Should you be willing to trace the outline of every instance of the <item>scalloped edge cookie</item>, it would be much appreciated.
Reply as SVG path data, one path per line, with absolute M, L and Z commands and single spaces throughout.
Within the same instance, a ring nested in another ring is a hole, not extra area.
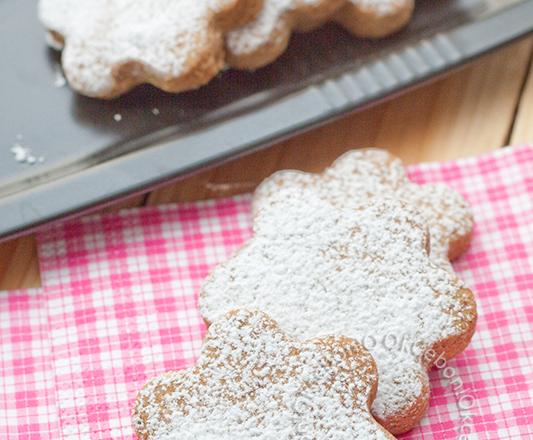
M 307 31 L 317 27 L 329 19 L 344 4 L 346 0 L 264 0 L 264 5 L 256 18 L 244 26 L 233 30 L 227 34 L 226 39 L 227 61 L 229 66 L 239 69 L 255 70 L 272 62 L 276 59 L 285 51 L 293 31 Z
M 73 89 L 86 96 L 108 99 L 121 95 L 137 85 L 149 83 L 167 92 L 178 92 L 197 88 L 207 83 L 225 66 L 224 33 L 253 19 L 262 5 L 262 0 L 144 0 L 136 2 L 134 8 L 129 0 L 39 0 L 39 17 L 48 32 L 47 37 L 51 46 L 62 50 L 62 63 L 66 78 Z
M 254 199 L 254 211 L 264 202 L 268 203 L 269 196 L 277 191 L 280 187 L 291 186 L 314 186 L 324 200 L 337 206 L 349 209 L 357 207 L 362 199 L 386 194 L 402 200 L 418 210 L 430 233 L 431 256 L 436 263 L 453 271 L 450 262 L 462 255 L 470 245 L 474 220 L 469 204 L 458 192 L 443 184 L 433 184 L 419 185 L 408 180 L 402 161 L 385 150 L 368 148 L 348 151 L 338 158 L 320 174 L 307 173 L 294 170 L 281 170 L 266 179 L 256 189 Z
M 382 38 L 397 32 L 406 26 L 412 17 L 415 6 L 415 0 L 348 0 L 335 16 L 335 20 L 354 35 L 363 38 Z
M 149 381 L 138 394 L 133 408 L 133 427 L 141 440 L 228 440 L 250 438 L 265 440 L 296 438 L 322 439 L 361 438 L 372 440 L 390 440 L 394 439 L 371 416 L 369 408 L 376 394 L 377 376 L 375 363 L 369 353 L 357 342 L 344 337 L 328 337 L 307 341 L 299 341 L 286 335 L 269 316 L 259 311 L 233 310 L 213 324 L 209 329 L 199 358 L 195 366 L 186 370 L 166 373 Z

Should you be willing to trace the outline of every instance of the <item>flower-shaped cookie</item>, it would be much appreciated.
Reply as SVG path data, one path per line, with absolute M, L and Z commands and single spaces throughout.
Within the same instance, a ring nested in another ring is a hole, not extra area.
M 403 28 L 409 21 L 412 16 L 415 4 L 415 0 L 348 0 L 335 16 L 336 21 L 342 25 L 356 36 L 368 38 L 380 38 L 391 34 Z
M 258 16 L 252 21 L 244 26 L 229 32 L 226 38 L 227 55 L 229 65 L 236 68 L 253 70 L 268 64 L 273 61 L 286 50 L 292 31 L 307 31 L 315 28 L 332 18 L 338 22 L 355 35 L 360 37 L 377 38 L 386 36 L 397 31 L 406 25 L 411 17 L 414 9 L 414 0 L 264 0 L 264 5 Z
M 142 83 L 150 83 L 166 91 L 176 92 L 195 88 L 205 84 L 221 70 L 225 64 L 224 37 L 225 32 L 252 19 L 262 4 L 260 0 L 39 0 L 40 19 L 49 32 L 49 39 L 54 47 L 63 48 L 62 61 L 64 71 L 71 86 L 82 94 L 102 98 L 115 97 Z
M 263 182 L 256 191 L 254 201 L 254 209 L 258 209 L 264 203 L 268 204 L 270 198 L 280 187 L 291 186 L 311 186 L 324 200 L 338 207 L 350 209 L 358 206 L 370 197 L 386 195 L 401 199 L 418 211 L 430 233 L 431 258 L 437 263 L 453 271 L 449 261 L 459 257 L 467 248 L 470 242 L 473 220 L 469 205 L 456 191 L 445 185 L 418 185 L 409 181 L 400 160 L 383 150 L 375 149 L 352 150 L 339 158 L 321 174 L 310 174 L 291 170 L 277 172 Z
M 249 23 L 228 33 L 226 37 L 226 43 L 228 62 L 230 66 L 241 69 L 256 69 L 272 62 L 285 51 L 293 30 L 302 31 L 309 30 L 318 26 L 330 18 L 341 6 L 345 4 L 345 0 L 264 0 L 263 8 L 255 19 Z
M 234 310 L 210 326 L 199 360 L 195 367 L 184 371 L 167 373 L 148 382 L 137 396 L 133 414 L 135 431 L 142 440 L 216 440 L 253 439 L 264 440 L 306 439 L 347 439 L 384 440 L 393 438 L 380 427 L 370 414 L 369 406 L 374 397 L 377 381 L 377 372 L 371 356 L 355 341 L 342 337 L 329 337 L 304 342 L 293 339 L 282 332 L 274 321 L 261 311 Z
M 436 358 L 446 360 L 461 352 L 469 342 L 475 329 L 476 307 L 472 293 L 451 272 L 434 264 L 428 255 L 428 232 L 415 211 L 394 198 L 368 198 L 353 209 L 339 209 L 324 200 L 313 186 L 281 186 L 256 209 L 254 221 L 254 237 L 230 259 L 216 268 L 205 281 L 200 292 L 200 310 L 207 323 L 213 322 L 229 310 L 238 307 L 249 307 L 265 311 L 289 334 L 303 338 L 314 338 L 326 335 L 343 335 L 357 340 L 367 347 L 377 363 L 379 375 L 378 393 L 372 408 L 374 416 L 393 434 L 411 429 L 425 413 L 429 396 L 427 371 Z

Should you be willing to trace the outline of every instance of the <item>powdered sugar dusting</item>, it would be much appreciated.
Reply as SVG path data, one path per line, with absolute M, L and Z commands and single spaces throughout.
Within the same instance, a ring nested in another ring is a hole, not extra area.
M 378 366 L 380 380 L 377 397 L 372 410 L 380 418 L 397 413 L 421 397 L 427 378 L 421 359 L 421 352 L 449 335 L 460 333 L 460 321 L 474 318 L 475 310 L 464 310 L 457 296 L 463 285 L 454 275 L 432 263 L 426 251 L 427 237 L 421 220 L 415 212 L 393 198 L 375 198 L 353 210 L 337 209 L 328 204 L 310 187 L 296 187 L 282 187 L 257 209 L 254 226 L 255 235 L 232 259 L 216 268 L 206 280 L 200 292 L 200 309 L 205 319 L 210 323 L 234 307 L 251 307 L 268 312 L 288 333 L 299 337 L 310 338 L 327 334 L 344 335 L 362 341 L 369 336 L 380 342 L 389 335 L 405 336 L 414 343 L 416 350 L 390 350 L 381 343 L 369 348 Z
M 261 12 L 255 20 L 240 28 L 234 30 L 227 34 L 226 44 L 231 53 L 237 55 L 250 54 L 266 46 L 276 38 L 283 38 L 292 29 L 286 29 L 289 25 L 289 17 L 298 28 L 297 10 L 311 7 L 317 9 L 327 2 L 323 0 L 264 0 L 264 5 Z M 347 0 L 357 7 L 366 11 L 370 11 L 376 15 L 383 16 L 394 14 L 400 9 L 404 9 L 409 0 Z M 321 18 L 328 18 L 327 15 L 335 11 L 325 7 L 325 16 Z
M 405 174 L 401 161 L 383 150 L 373 149 L 351 151 L 343 155 L 321 175 L 309 174 L 293 171 L 282 171 L 265 180 L 257 190 L 254 200 L 255 208 L 269 202 L 269 196 L 277 190 L 279 186 L 295 186 L 311 185 L 325 201 L 339 207 L 350 209 L 355 208 L 365 199 L 382 195 L 387 195 L 400 198 L 418 210 L 430 232 L 431 254 L 433 260 L 452 271 L 448 258 L 448 250 L 450 242 L 470 233 L 474 224 L 469 204 L 454 190 L 444 185 L 418 185 L 410 182 Z
M 294 0 L 265 0 L 263 7 L 255 20 L 242 27 L 229 32 L 226 37 L 226 45 L 230 51 L 237 54 L 253 52 L 270 41 L 278 26 L 285 26 L 279 22 L 281 17 L 289 11 L 297 2 Z
M 197 366 L 186 371 L 168 373 L 149 382 L 139 394 L 134 411 L 134 426 L 142 439 L 176 440 L 228 440 L 248 438 L 267 440 L 290 438 L 348 439 L 359 438 L 370 439 L 392 439 L 370 418 L 368 402 L 377 378 L 372 359 L 358 344 L 345 338 L 329 338 L 307 342 L 299 342 L 285 335 L 268 316 L 258 311 L 239 310 L 226 315 L 210 327 Z
M 242 27 L 229 32 L 226 39 L 226 44 L 229 50 L 236 55 L 251 53 L 270 43 L 274 38 L 282 38 L 286 33 L 291 31 L 287 28 L 293 23 L 288 23 L 288 14 L 294 14 L 298 9 L 312 6 L 316 7 L 325 1 L 323 0 L 264 0 L 263 8 L 255 20 Z
M 116 86 L 112 70 L 135 61 L 139 65 L 136 71 L 133 67 L 129 74 L 133 79 L 156 76 L 178 77 L 185 73 L 189 60 L 196 55 L 199 49 L 208 45 L 210 20 L 215 8 L 224 6 L 228 0 L 40 0 L 39 7 L 40 18 L 47 29 L 62 37 L 66 41 L 62 60 L 65 73 L 70 83 L 87 94 L 95 96 L 106 94 Z

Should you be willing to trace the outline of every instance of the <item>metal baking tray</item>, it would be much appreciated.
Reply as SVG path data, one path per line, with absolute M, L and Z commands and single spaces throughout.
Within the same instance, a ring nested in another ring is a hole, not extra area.
M 55 219 L 81 212 L 261 147 L 374 102 L 443 73 L 487 52 L 533 31 L 533 0 L 419 0 L 413 21 L 404 31 L 390 38 L 375 42 L 356 39 L 332 24 L 310 34 L 294 36 L 287 52 L 274 64 L 253 73 L 228 70 L 222 73 L 208 85 L 196 91 L 175 95 L 163 93 L 150 86 L 142 86 L 120 99 L 105 101 L 86 98 L 73 93 L 62 79 L 58 54 L 45 46 L 44 33 L 37 19 L 35 0 L 0 0 L 0 238 L 6 238 Z

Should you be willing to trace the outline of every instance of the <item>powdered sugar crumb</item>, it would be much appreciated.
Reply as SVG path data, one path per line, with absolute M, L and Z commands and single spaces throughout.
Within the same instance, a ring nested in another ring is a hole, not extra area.
M 22 135 L 17 135 L 17 140 L 10 149 L 10 150 L 13 155 L 14 160 L 22 164 L 33 165 L 37 163 L 43 163 L 45 159 L 43 156 L 35 156 L 31 148 L 25 146 L 21 143 L 22 139 Z
M 66 80 L 64 76 L 60 66 L 56 66 L 56 68 L 54 74 L 54 87 L 59 88 L 64 87 L 66 84 Z

